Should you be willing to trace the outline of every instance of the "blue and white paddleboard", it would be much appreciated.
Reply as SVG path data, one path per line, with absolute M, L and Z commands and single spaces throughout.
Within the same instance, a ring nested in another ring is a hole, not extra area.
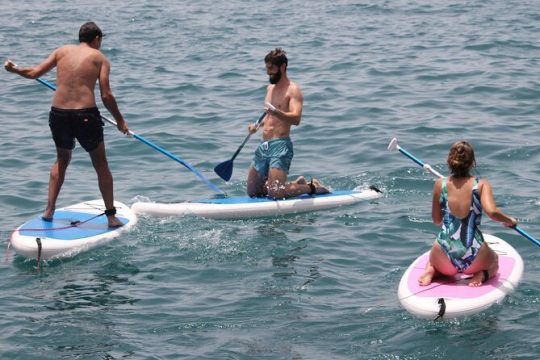
M 329 194 L 313 195 L 302 195 L 297 197 L 281 200 L 274 200 L 267 198 L 259 198 L 241 197 L 201 200 L 192 202 L 170 203 L 136 202 L 131 206 L 134 213 L 158 216 L 177 216 L 192 215 L 215 219 L 237 219 L 280 215 L 312 211 L 324 210 L 340 206 L 351 205 L 363 201 L 372 200 L 380 197 L 380 193 L 372 188 L 368 189 L 361 189 L 357 188 L 353 190 L 335 191 Z
M 102 199 L 83 202 L 56 210 L 52 222 L 42 220 L 41 215 L 34 217 L 15 229 L 11 237 L 10 241 L 16 253 L 30 259 L 49 259 L 73 256 L 79 253 L 96 247 L 108 242 L 134 226 L 137 220 L 136 216 L 126 204 L 115 201 L 114 205 L 117 210 L 117 216 L 125 225 L 118 228 L 108 228 L 106 215 L 102 215 L 105 209 Z

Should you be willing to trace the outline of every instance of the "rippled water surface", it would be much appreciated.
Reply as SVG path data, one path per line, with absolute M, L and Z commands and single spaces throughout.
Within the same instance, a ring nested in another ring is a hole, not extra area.
M 534 359 L 539 358 L 540 249 L 515 232 L 484 218 L 483 231 L 504 238 L 518 250 L 525 261 L 525 274 L 518 288 L 501 303 L 478 315 L 458 321 L 437 322 L 415 319 L 400 307 L 396 292 L 401 275 L 416 256 L 428 249 L 438 228 L 431 224 L 430 203 L 433 178 L 401 154 L 385 150 L 394 135 L 403 147 L 444 173 L 447 150 L 453 141 L 464 138 L 475 144 L 479 175 L 491 179 L 499 208 L 519 219 L 523 230 L 540 237 L 538 182 L 540 178 L 540 81 L 540 8 L 535 0 L 447 1 L 207 1 L 29 1 L 18 3 L 0 2 L 0 37 L 3 55 L 23 66 L 36 64 L 61 44 L 74 42 L 81 23 L 94 19 L 106 34 L 102 50 L 112 62 L 111 86 L 132 130 L 189 162 L 231 196 L 244 195 L 247 168 L 257 141 L 252 139 L 234 162 L 233 180 L 225 184 L 212 172 L 215 165 L 230 158 L 246 135 L 246 126 L 259 117 L 267 81 L 263 58 L 268 50 L 280 45 L 289 53 L 289 77 L 301 85 L 305 98 L 302 124 L 292 132 L 296 152 L 290 175 L 316 176 L 337 190 L 375 184 L 385 192 L 380 200 L 325 212 L 261 219 L 217 221 L 194 218 L 141 218 L 135 229 L 105 246 L 67 260 L 48 262 L 38 274 L 36 265 L 2 248 L 1 277 L 0 357 L 4 359 L 296 359 Z M 38 83 L 3 71 L 0 104 L 1 115 L 0 230 L 6 245 L 13 228 L 44 209 L 49 169 L 56 156 L 46 121 L 52 92 Z M 164 203 L 213 197 L 214 193 L 184 167 L 107 125 L 105 132 L 110 166 L 114 174 L 116 199 L 131 205 L 139 198 Z M 58 204 L 62 206 L 99 197 L 96 178 L 86 153 L 77 147 Z M 54 72 L 44 77 L 54 81 Z

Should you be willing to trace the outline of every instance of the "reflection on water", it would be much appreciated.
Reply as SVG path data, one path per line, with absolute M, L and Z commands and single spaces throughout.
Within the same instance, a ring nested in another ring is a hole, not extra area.
M 96 273 L 90 279 L 79 279 L 71 281 L 62 287 L 54 297 L 54 304 L 46 307 L 51 310 L 74 310 L 84 308 L 92 308 L 113 307 L 118 305 L 135 304 L 138 300 L 128 295 L 127 290 L 121 289 L 116 289 L 117 284 L 131 286 L 136 284 L 127 277 L 120 274 L 115 274 L 116 271 L 123 271 L 127 270 L 131 275 L 135 275 L 139 272 L 137 268 L 129 264 L 121 264 L 113 263 L 109 268 L 110 272 L 108 273 L 104 270 Z
M 72 267 L 85 267 L 79 262 L 85 257 L 80 257 L 69 261 L 50 261 L 40 274 L 35 273 L 35 262 L 18 259 L 13 262 L 24 273 L 30 274 L 23 280 L 32 285 L 22 294 L 9 294 L 11 302 L 24 301 L 32 305 L 26 307 L 26 313 L 19 313 L 19 320 L 26 324 L 16 331 L 9 334 L 9 343 L 24 344 L 28 342 L 34 345 L 32 354 L 17 354 L 23 358 L 55 359 L 64 358 L 91 358 L 112 359 L 132 355 L 133 350 L 123 344 L 122 337 L 121 322 L 118 317 L 122 312 L 132 313 L 140 299 L 130 294 L 130 289 L 138 286 L 137 276 L 140 272 L 136 265 L 123 261 L 113 261 L 98 267 L 92 272 L 73 271 Z M 8 353 L 7 358 L 17 358 Z

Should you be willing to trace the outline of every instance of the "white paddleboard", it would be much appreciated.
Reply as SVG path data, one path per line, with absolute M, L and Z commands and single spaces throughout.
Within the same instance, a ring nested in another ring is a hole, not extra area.
M 453 277 L 436 277 L 430 285 L 421 287 L 418 283 L 418 278 L 423 273 L 429 258 L 429 251 L 417 258 L 406 271 L 401 279 L 398 290 L 398 297 L 401 304 L 407 311 L 421 318 L 433 319 L 437 318 L 442 306 L 446 309 L 441 318 L 457 318 L 478 313 L 488 308 L 495 303 L 500 303 L 509 291 L 513 291 L 522 277 L 524 268 L 522 259 L 518 252 L 509 244 L 500 238 L 487 234 L 483 234 L 485 240 L 492 249 L 498 254 L 499 262 L 499 270 L 497 275 L 478 287 L 472 287 L 468 286 L 470 275 L 458 274 Z
M 135 202 L 131 208 L 135 213 L 159 216 L 175 216 L 192 215 L 215 219 L 237 219 L 280 215 L 303 212 L 324 210 L 340 206 L 351 205 L 363 201 L 372 200 L 380 197 L 380 192 L 372 189 L 362 189 L 357 188 L 353 190 L 341 191 L 335 191 L 329 194 L 313 195 L 302 195 L 297 197 L 281 200 L 274 200 L 267 198 L 261 198 L 239 197 L 203 200 L 191 202 L 169 203 Z
M 39 215 L 29 220 L 13 231 L 10 241 L 16 253 L 30 259 L 37 259 L 39 254 L 41 259 L 49 259 L 73 256 L 83 251 L 91 249 L 108 242 L 134 226 L 137 220 L 136 216 L 126 204 L 115 201 L 114 205 L 117 210 L 117 218 L 126 225 L 118 228 L 108 228 L 106 215 L 96 216 L 103 213 L 105 209 L 102 199 L 83 202 L 56 210 L 52 222 L 44 221 Z

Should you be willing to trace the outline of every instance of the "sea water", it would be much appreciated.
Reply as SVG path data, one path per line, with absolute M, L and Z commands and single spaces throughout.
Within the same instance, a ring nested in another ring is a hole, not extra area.
M 526 265 L 521 285 L 502 302 L 477 315 L 461 320 L 437 322 L 416 319 L 399 306 L 396 287 L 405 269 L 421 253 L 429 249 L 437 229 L 430 219 L 433 176 L 399 153 L 385 149 L 394 136 L 403 147 L 445 174 L 446 153 L 453 142 L 464 138 L 475 145 L 479 176 L 490 179 L 499 208 L 518 219 L 523 230 L 540 237 L 538 184 L 540 180 L 540 80 L 540 8 L 535 0 L 441 1 L 404 0 L 266 1 L 38 1 L 0 2 L 0 36 L 3 56 L 23 66 L 36 65 L 61 44 L 76 43 L 79 25 L 93 19 L 106 33 L 101 51 L 111 60 L 111 86 L 131 130 L 187 161 L 232 197 L 245 195 L 247 169 L 260 134 L 254 135 L 234 162 L 233 178 L 226 184 L 213 171 L 214 166 L 230 158 L 260 114 L 268 81 L 263 60 L 267 51 L 280 46 L 288 52 L 288 76 L 300 85 L 304 95 L 303 122 L 292 130 L 295 153 L 290 176 L 316 177 L 336 190 L 375 185 L 385 192 L 379 200 L 327 211 L 274 218 L 219 221 L 188 217 L 155 218 L 141 217 L 135 229 L 100 248 L 69 259 L 47 262 L 38 273 L 36 262 L 23 259 L 6 248 L 12 229 L 45 208 L 49 169 L 56 157 L 47 122 L 52 91 L 34 81 L 1 71 L 0 229 L 4 243 L 0 265 L 0 359 L 433 359 L 534 359 L 539 357 L 540 249 L 523 237 L 484 216 L 483 231 L 504 238 L 520 252 Z M 108 159 L 115 180 L 115 198 L 129 205 L 136 201 L 177 202 L 213 197 L 215 193 L 183 166 L 108 125 L 105 130 Z M 57 206 L 63 206 L 100 197 L 94 172 L 87 154 L 77 145 Z M 53 71 L 43 78 L 55 81 Z

